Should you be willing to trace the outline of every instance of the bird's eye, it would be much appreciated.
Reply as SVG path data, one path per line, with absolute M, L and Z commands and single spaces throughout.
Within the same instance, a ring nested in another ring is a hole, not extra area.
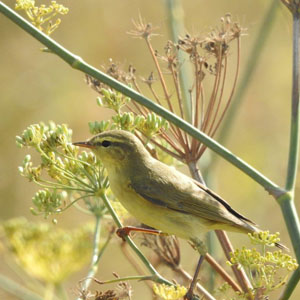
M 111 144 L 111 142 L 106 140 L 105 140 L 100 144 L 104 147 L 109 147 Z

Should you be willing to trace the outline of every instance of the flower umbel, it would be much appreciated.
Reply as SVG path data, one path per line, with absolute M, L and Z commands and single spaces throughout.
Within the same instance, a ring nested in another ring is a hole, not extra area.
M 260 240 L 259 244 L 263 245 L 263 249 L 262 253 L 255 249 L 247 249 L 244 247 L 241 249 L 237 249 L 231 254 L 231 258 L 229 264 L 243 267 L 249 276 L 255 293 L 259 293 L 267 296 L 269 292 L 274 290 L 285 284 L 287 276 L 283 277 L 278 275 L 279 271 L 291 272 L 297 269 L 298 267 L 297 261 L 289 255 L 282 252 L 281 250 L 272 252 L 269 251 L 265 252 L 265 246 L 274 246 L 274 243 L 279 241 L 279 234 L 271 235 L 267 232 L 256 234 L 251 235 L 251 241 L 255 241 Z
M 82 151 L 79 155 L 78 148 L 72 144 L 72 131 L 65 124 L 61 125 L 57 125 L 50 121 L 47 125 L 43 123 L 31 125 L 24 131 L 22 135 L 16 137 L 16 142 L 19 147 L 29 147 L 34 149 L 40 155 L 40 162 L 35 166 L 30 155 L 26 155 L 22 164 L 19 168 L 20 174 L 39 185 L 43 189 L 37 192 L 33 199 L 34 208 L 31 209 L 34 214 L 42 214 L 46 217 L 52 214 L 60 213 L 72 205 L 77 204 L 77 201 L 82 200 L 89 211 L 98 214 L 102 214 L 107 211 L 99 196 L 108 188 L 108 181 L 104 170 L 100 162 L 92 152 Z
M 15 10 L 24 10 L 32 24 L 42 31 L 49 35 L 55 30 L 56 30 L 61 22 L 61 18 L 54 18 L 58 15 L 64 15 L 68 13 L 69 9 L 65 7 L 61 4 L 59 4 L 55 1 L 51 1 L 51 5 L 47 6 L 43 4 L 39 7 L 35 5 L 35 0 L 16 0 Z
M 26 219 L 20 218 L 5 222 L 2 226 L 8 247 L 16 259 L 18 264 L 22 266 L 27 273 L 36 278 L 48 283 L 61 283 L 69 276 L 83 267 L 88 261 L 92 248 L 91 236 L 93 232 L 89 226 L 82 227 L 71 231 L 64 230 L 47 223 L 41 223 L 37 224 L 29 222 Z
M 181 298 L 187 293 L 187 289 L 184 287 L 179 285 L 173 286 L 168 286 L 164 284 L 154 284 L 153 286 L 153 290 L 155 294 L 159 296 L 163 299 L 168 300 L 176 300 Z

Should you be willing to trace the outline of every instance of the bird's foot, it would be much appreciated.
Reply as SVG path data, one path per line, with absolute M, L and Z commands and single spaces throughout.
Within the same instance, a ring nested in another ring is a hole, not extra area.
M 149 234 L 154 234 L 159 235 L 163 234 L 161 231 L 153 229 L 149 229 L 137 227 L 129 226 L 124 226 L 126 227 L 119 228 L 116 232 L 117 235 L 124 240 L 125 240 L 125 237 L 129 236 L 131 232 L 139 232 Z

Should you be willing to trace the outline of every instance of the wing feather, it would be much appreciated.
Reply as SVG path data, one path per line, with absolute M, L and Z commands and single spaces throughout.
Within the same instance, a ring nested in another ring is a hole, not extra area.
M 134 177 L 130 185 L 135 191 L 137 193 L 145 199 L 156 205 L 163 207 L 186 214 L 190 214 L 210 221 L 228 224 L 237 224 L 245 221 L 254 224 L 254 223 L 233 209 L 226 201 L 209 189 L 196 181 L 184 176 L 183 178 L 181 172 L 180 174 L 179 180 L 169 180 L 174 177 L 178 171 L 171 175 L 173 176 L 168 176 L 168 180 L 159 176 L 152 176 L 145 180 L 142 181 Z

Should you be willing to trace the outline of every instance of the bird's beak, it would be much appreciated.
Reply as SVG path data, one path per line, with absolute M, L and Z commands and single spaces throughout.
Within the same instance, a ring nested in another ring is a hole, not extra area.
M 94 145 L 90 144 L 89 141 L 85 141 L 87 142 L 77 142 L 73 143 L 73 145 L 81 147 L 90 148 L 94 148 Z

